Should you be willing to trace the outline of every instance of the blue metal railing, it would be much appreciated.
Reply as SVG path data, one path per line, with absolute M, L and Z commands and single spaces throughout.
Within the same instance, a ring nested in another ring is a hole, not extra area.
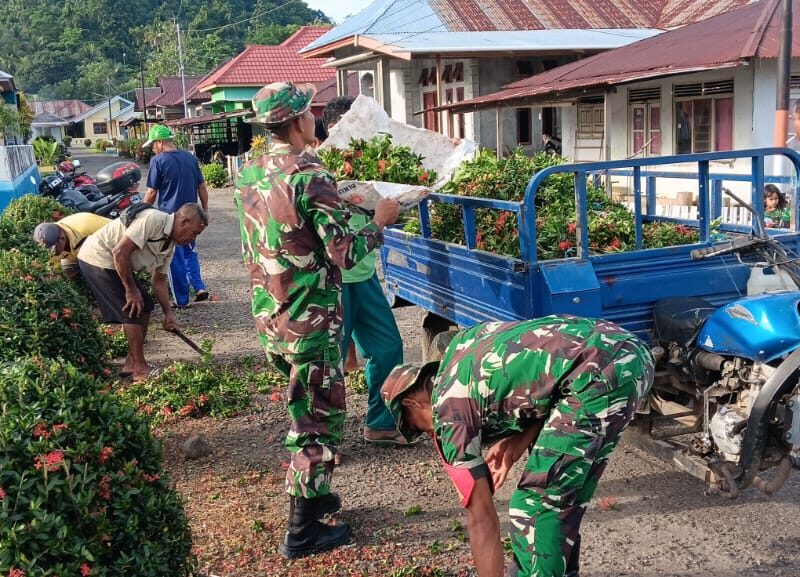
M 429 201 L 462 206 L 466 247 L 473 249 L 477 247 L 476 209 L 505 210 L 517 215 L 521 258 L 531 263 L 536 263 L 536 212 L 535 201 L 537 189 L 552 175 L 562 173 L 573 173 L 576 190 L 578 257 L 585 258 L 589 256 L 587 180 L 599 174 L 616 174 L 631 177 L 633 181 L 633 191 L 636 249 L 643 247 L 643 216 L 650 220 L 665 220 L 690 224 L 699 228 L 700 242 L 709 242 L 712 220 L 721 214 L 722 202 L 722 182 L 727 181 L 750 182 L 754 209 L 760 215 L 764 215 L 763 188 L 765 182 L 796 182 L 800 171 L 800 154 L 792 149 L 776 147 L 736 151 L 716 152 L 561 165 L 549 167 L 537 173 L 531 178 L 521 202 L 432 193 L 419 207 L 421 230 L 423 238 L 431 238 Z M 656 204 L 656 183 L 659 178 L 695 180 L 698 187 L 698 219 L 690 221 L 656 216 L 654 212 Z M 751 174 L 711 174 L 710 163 L 716 161 L 741 159 L 750 158 Z M 794 165 L 794 177 L 765 176 L 765 158 L 771 156 L 784 156 Z M 643 170 L 643 167 L 696 163 L 697 171 L 685 172 Z M 647 214 L 642 209 L 642 182 L 645 178 L 645 194 L 647 201 Z M 728 224 L 727 230 L 746 232 L 751 229 Z M 793 222 L 797 222 L 798 204 L 796 199 L 792 207 L 794 214 Z M 754 228 L 757 216 L 753 216 Z

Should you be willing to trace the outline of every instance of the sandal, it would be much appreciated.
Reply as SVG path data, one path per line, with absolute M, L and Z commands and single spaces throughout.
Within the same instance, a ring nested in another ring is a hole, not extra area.
M 201 302 L 209 299 L 210 295 L 208 291 L 204 290 L 199 290 L 201 291 L 197 291 L 195 295 L 194 302 Z

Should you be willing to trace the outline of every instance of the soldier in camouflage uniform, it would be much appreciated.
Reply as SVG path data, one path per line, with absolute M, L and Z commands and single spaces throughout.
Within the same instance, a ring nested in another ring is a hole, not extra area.
M 339 196 L 331 174 L 304 150 L 314 142 L 315 123 L 310 108 L 315 86 L 274 83 L 262 88 L 253 99 L 254 120 L 271 130 L 271 145 L 265 154 L 247 162 L 240 171 L 235 198 L 239 214 L 244 260 L 251 277 L 252 310 L 260 340 L 271 362 L 289 378 L 287 397 L 290 428 L 284 444 L 292 455 L 285 482 L 290 496 L 289 528 L 279 551 L 289 559 L 344 545 L 352 538 L 348 524 L 332 526 L 319 522 L 319 517 L 339 510 L 342 502 L 330 489 L 335 454 L 341 440 L 345 418 L 345 395 L 340 353 L 342 322 L 340 268 L 349 269 L 382 243 L 382 228 L 395 222 L 400 207 L 395 201 L 380 202 L 371 221 L 358 231 L 348 226 L 351 215 L 347 205 Z
M 565 316 L 552 316 L 530 321 L 481 323 L 455 335 L 440 363 L 429 363 L 421 368 L 408 365 L 397 366 L 385 383 L 381 391 L 400 428 L 410 441 L 421 432 L 431 433 L 447 472 L 458 489 L 468 513 L 470 543 L 479 577 L 503 576 L 503 554 L 496 511 L 492 499 L 493 491 L 501 486 L 513 464 L 529 448 L 530 455 L 509 506 L 515 567 L 521 577 L 577 577 L 581 519 L 619 437 L 633 416 L 638 401 L 647 395 L 653 379 L 653 359 L 647 347 L 634 335 L 609 322 Z M 481 446 L 494 443 L 483 458 Z

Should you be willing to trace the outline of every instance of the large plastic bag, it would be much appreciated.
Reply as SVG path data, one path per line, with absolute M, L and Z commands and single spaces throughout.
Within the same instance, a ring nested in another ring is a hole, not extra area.
M 405 124 L 390 118 L 379 103 L 374 99 L 360 94 L 353 103 L 350 109 L 331 130 L 321 148 L 349 149 L 351 139 L 369 139 L 380 133 L 391 133 L 393 145 L 408 145 L 413 152 L 423 157 L 422 163 L 425 168 L 436 172 L 439 179 L 428 187 L 375 181 L 361 181 L 343 180 L 337 182 L 339 192 L 348 202 L 369 211 L 374 210 L 379 198 L 393 198 L 399 201 L 403 210 L 413 207 L 432 191 L 439 188 L 451 179 L 455 171 L 463 161 L 474 157 L 478 147 L 474 141 L 465 140 L 455 143 L 448 137 L 439 133 Z

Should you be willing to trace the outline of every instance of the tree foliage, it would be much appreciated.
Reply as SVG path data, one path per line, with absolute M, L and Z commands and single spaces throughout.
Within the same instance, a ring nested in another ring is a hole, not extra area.
M 3 0 L 0 12 L 0 69 L 13 75 L 17 85 L 28 93 L 47 98 L 78 98 L 89 101 L 100 100 L 107 94 L 124 94 L 139 86 L 140 62 L 144 70 L 146 84 L 153 85 L 159 76 L 179 74 L 179 65 L 176 23 L 180 24 L 185 74 L 190 75 L 205 74 L 242 51 L 247 43 L 279 44 L 302 24 L 330 22 L 322 12 L 311 10 L 303 1 L 286 4 L 281 0 L 142 0 L 124 5 L 124 10 L 116 0 Z

